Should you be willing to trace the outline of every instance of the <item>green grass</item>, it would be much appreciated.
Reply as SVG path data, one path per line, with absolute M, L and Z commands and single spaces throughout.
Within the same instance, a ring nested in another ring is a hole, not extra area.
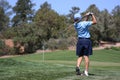
M 75 74 L 75 70 L 76 60 L 77 58 L 75 54 L 75 51 L 58 51 L 46 53 L 44 55 L 44 61 L 43 59 L 43 55 L 42 53 L 32 54 L 21 56 L 11 57 L 13 58 L 0 59 L 0 80 L 119 80 L 120 78 L 120 51 L 110 50 L 99 50 L 93 52 L 93 56 L 90 56 L 90 60 L 91 60 L 89 71 L 91 75 L 89 77 L 83 76 L 76 76 Z M 84 63 L 82 63 L 81 68 L 82 72 L 84 69 Z

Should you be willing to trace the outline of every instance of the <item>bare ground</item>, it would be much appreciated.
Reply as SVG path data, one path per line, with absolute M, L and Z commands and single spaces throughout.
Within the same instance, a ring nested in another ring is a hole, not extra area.
M 99 50 L 112 47 L 120 47 L 120 42 L 116 43 L 105 43 L 107 42 L 104 43 L 98 47 L 94 47 L 93 50 Z M 19 56 L 21 55 L 6 55 L 4 56 L 0 56 L 0 58 L 6 58 Z M 37 53 L 50 52 L 52 52 L 52 50 L 37 50 L 36 54 Z M 69 46 L 69 50 L 75 50 L 75 46 L 71 46 L 70 48 Z

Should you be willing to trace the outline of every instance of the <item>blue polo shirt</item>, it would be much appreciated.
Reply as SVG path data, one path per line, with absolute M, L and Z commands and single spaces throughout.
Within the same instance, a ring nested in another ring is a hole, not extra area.
M 82 22 L 74 23 L 74 26 L 77 32 L 78 37 L 85 38 L 90 38 L 90 34 L 88 28 L 89 30 L 89 28 L 92 24 L 94 22 L 90 21 L 80 21 Z

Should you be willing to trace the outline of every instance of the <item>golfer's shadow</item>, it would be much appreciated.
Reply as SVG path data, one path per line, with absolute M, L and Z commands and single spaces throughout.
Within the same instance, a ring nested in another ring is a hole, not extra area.
M 88 74 L 91 76 L 95 76 L 95 74 L 91 73 Z
M 88 73 L 89 76 L 94 76 L 96 75 L 92 73 Z M 85 74 L 83 73 L 80 75 L 85 76 Z

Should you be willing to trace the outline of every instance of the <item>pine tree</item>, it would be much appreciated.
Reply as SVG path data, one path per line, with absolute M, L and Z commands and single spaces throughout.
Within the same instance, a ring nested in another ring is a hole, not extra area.
M 19 1 L 15 4 L 17 5 L 13 7 L 13 11 L 15 12 L 15 15 L 12 20 L 13 24 L 13 26 L 16 26 L 22 23 L 26 23 L 31 22 L 34 14 L 34 10 L 31 8 L 35 5 L 30 1 L 32 0 L 17 0 Z
M 58 38 L 59 36 L 59 32 L 62 28 L 63 30 L 65 26 L 66 27 L 65 21 L 65 17 L 63 16 L 61 16 L 53 10 L 51 9 L 51 5 L 46 2 L 44 4 L 40 6 L 40 8 L 37 12 L 34 18 L 34 21 L 41 30 L 43 30 L 42 37 L 43 35 L 45 39 L 48 40 L 51 38 Z
M 0 0 L 0 31 L 5 30 L 7 28 L 8 28 L 10 20 L 9 17 L 10 16 L 12 11 L 10 11 L 11 7 L 11 5 L 9 5 L 9 3 L 5 0 Z
M 9 23 L 5 20 L 8 19 L 7 16 L 6 16 L 4 11 L 3 8 L 0 7 L 0 31 L 4 30 L 5 29 L 7 25 L 5 24 Z

